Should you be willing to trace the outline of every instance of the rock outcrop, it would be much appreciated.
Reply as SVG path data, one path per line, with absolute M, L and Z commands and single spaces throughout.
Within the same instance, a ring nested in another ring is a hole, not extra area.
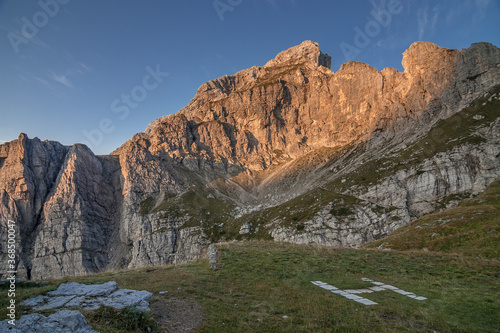
M 87 311 L 96 310 L 101 306 L 111 307 L 117 310 L 121 310 L 127 307 L 133 308 L 139 311 L 149 312 L 149 302 L 152 296 L 151 292 L 123 289 L 119 289 L 117 283 L 113 281 L 100 284 L 88 285 L 73 282 L 60 284 L 57 289 L 44 295 L 32 296 L 19 304 L 33 311 L 57 310 L 54 314 L 46 317 L 38 313 L 23 314 L 17 321 L 8 320 L 0 321 L 0 332 L 36 332 L 47 333 L 60 332 L 91 333 L 96 332 L 87 323 L 80 311 Z
M 40 295 L 31 297 L 19 304 L 29 307 L 36 311 L 50 310 L 63 308 L 85 310 L 97 310 L 101 305 L 114 308 L 120 310 L 126 307 L 132 307 L 140 311 L 149 312 L 149 302 L 152 296 L 150 292 L 144 290 L 140 291 L 124 289 L 119 289 L 117 283 L 113 281 L 110 281 L 102 284 L 88 285 L 73 282 L 61 284 L 56 291 L 48 292 L 48 296 Z
M 48 316 L 36 313 L 22 316 L 16 323 L 15 327 L 6 321 L 0 321 L 0 331 L 4 332 L 21 333 L 29 332 L 46 333 L 65 333 L 69 332 L 78 333 L 97 333 L 97 331 L 93 330 L 87 323 L 84 317 L 80 312 L 73 310 L 61 310 Z
M 403 55 L 404 73 L 388 67 L 381 71 L 360 62 L 347 62 L 335 73 L 330 69 L 331 57 L 321 52 L 316 43 L 307 41 L 282 53 L 262 67 L 254 67 L 204 83 L 189 104 L 177 113 L 154 120 L 144 132 L 135 135 L 109 156 L 96 156 L 84 145 L 66 147 L 54 142 L 42 142 L 22 134 L 19 139 L 0 146 L 0 222 L 2 229 L 0 268 L 6 272 L 7 220 L 15 220 L 19 259 L 17 269 L 21 277 L 41 278 L 88 274 L 104 269 L 158 265 L 188 261 L 202 256 L 208 244 L 223 240 L 261 237 L 284 241 L 356 246 L 385 235 L 421 215 L 438 209 L 446 198 L 479 192 L 500 176 L 498 112 L 492 111 L 475 123 L 471 116 L 481 117 L 482 110 L 464 111 L 480 98 L 487 98 L 477 107 L 498 108 L 497 86 L 500 82 L 500 49 L 488 43 L 478 43 L 461 51 L 441 48 L 431 43 L 415 42 Z M 469 112 L 462 119 L 471 131 L 441 139 L 449 133 L 430 131 L 444 120 Z M 379 177 L 364 173 L 362 166 L 379 161 L 383 156 L 401 156 L 412 162 L 418 154 L 420 159 L 413 164 L 387 162 L 373 170 Z M 406 156 L 404 152 L 425 136 L 436 149 L 418 149 Z M 315 203 L 296 208 L 306 198 L 315 198 Z M 372 179 L 371 183 L 364 184 L 362 178 Z M 315 195 L 325 190 L 329 195 Z

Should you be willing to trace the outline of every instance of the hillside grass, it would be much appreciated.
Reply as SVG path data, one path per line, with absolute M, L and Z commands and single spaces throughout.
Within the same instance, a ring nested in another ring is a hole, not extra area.
M 489 186 L 487 191 L 471 199 L 462 201 L 458 206 L 446 210 L 421 217 L 408 225 L 400 228 L 386 238 L 370 243 L 365 246 L 371 248 L 376 247 L 403 250 L 417 249 L 450 253 L 459 253 L 468 256 L 500 260 L 500 181 L 496 181 Z
M 183 217 L 188 220 L 182 225 L 181 229 L 193 227 L 203 227 L 205 232 L 212 242 L 217 242 L 221 237 L 225 237 L 227 230 L 224 223 L 232 219 L 230 213 L 234 208 L 234 204 L 228 200 L 217 198 L 208 190 L 200 188 L 194 189 L 193 188 L 176 197 L 171 197 L 150 211 L 153 213 L 163 213 L 163 216 L 176 217 L 178 218 Z
M 197 331 L 202 332 L 414 332 L 422 331 L 455 332 L 498 332 L 500 327 L 500 300 L 498 296 L 500 263 L 492 261 L 478 260 L 457 255 L 415 252 L 343 249 L 318 246 L 285 244 L 262 241 L 232 243 L 219 246 L 219 271 L 210 271 L 207 259 L 183 265 L 116 271 L 90 276 L 52 280 L 48 286 L 41 288 L 18 288 L 17 301 L 54 289 L 63 282 L 99 283 L 112 280 L 117 281 L 120 288 L 146 290 L 155 293 L 166 290 L 169 297 L 197 301 L 203 308 L 203 322 Z M 390 291 L 364 294 L 379 305 L 365 306 L 312 285 L 310 281 L 320 280 L 342 289 L 368 287 L 367 283 L 362 281 L 363 277 L 386 283 L 428 298 L 424 301 L 417 301 Z M 103 332 L 133 332 L 141 329 L 123 329 L 123 319 L 128 317 L 111 311 L 87 315 L 87 319 L 93 327 L 104 328 Z M 7 297 L 1 297 L 0 302 L 2 319 L 6 314 Z

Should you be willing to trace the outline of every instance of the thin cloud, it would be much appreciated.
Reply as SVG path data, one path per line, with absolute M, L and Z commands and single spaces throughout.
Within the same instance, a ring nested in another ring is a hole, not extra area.
M 64 51 L 63 52 L 63 57 L 68 67 L 65 73 L 67 76 L 84 74 L 92 71 L 91 67 L 77 59 L 74 55 L 68 52 Z
M 77 62 L 74 67 L 68 68 L 65 72 L 66 75 L 69 76 L 78 75 L 82 75 L 91 71 L 90 67 L 89 67 L 83 63 L 79 62 Z
M 446 9 L 447 12 L 446 17 L 446 22 L 448 26 L 454 21 L 461 15 L 465 14 L 472 18 L 472 22 L 476 23 L 481 21 L 487 14 L 491 6 L 495 4 L 493 0 L 467 0 L 461 3 L 454 4 Z
M 426 7 L 425 9 L 419 8 L 417 12 L 417 26 L 418 38 L 419 40 L 423 40 L 423 38 L 426 32 L 428 21 L 428 11 Z
M 435 28 L 440 14 L 440 8 L 438 4 L 437 6 L 433 7 L 433 16 L 431 26 L 432 31 L 434 31 Z
M 55 86 L 52 82 L 50 82 L 47 80 L 38 76 L 37 76 L 32 75 L 32 79 L 38 82 L 48 90 L 54 95 L 59 98 L 66 100 L 68 99 L 68 96 L 60 91 L 60 88 Z
M 81 68 L 86 72 L 90 72 L 92 71 L 90 67 L 85 64 L 81 62 L 78 63 Z
M 74 88 L 74 86 L 70 79 L 72 77 L 87 74 L 85 73 L 91 72 L 91 68 L 85 64 L 81 62 L 74 62 L 72 67 L 66 69 L 63 74 L 58 74 L 53 71 L 49 71 L 49 77 L 50 79 L 59 83 L 69 88 Z
M 67 87 L 72 88 L 73 88 L 73 86 L 72 84 L 66 76 L 67 75 L 58 75 L 55 73 L 51 72 L 50 74 L 50 78 L 55 81 Z
M 28 38 L 22 34 L 21 30 L 16 29 L 6 26 L 0 25 L 0 30 L 1 30 L 5 31 L 7 36 L 8 36 L 12 34 L 16 35 L 19 39 L 23 41 L 17 46 L 22 56 L 23 50 L 26 46 L 27 44 L 32 43 L 44 49 L 55 51 L 52 47 L 35 36 L 36 37 L 32 37 Z
M 49 86 L 47 87 L 51 86 L 49 82 L 37 76 L 33 76 L 33 80 L 34 79 L 39 82 L 46 86 Z
M 29 41 L 34 43 L 36 45 L 42 48 L 47 49 L 52 51 L 56 51 L 53 48 L 38 38 L 36 37 L 32 37 L 34 38 L 29 39 Z

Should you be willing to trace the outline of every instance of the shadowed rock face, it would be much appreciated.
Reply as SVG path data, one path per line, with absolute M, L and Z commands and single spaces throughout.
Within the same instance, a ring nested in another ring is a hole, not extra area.
M 87 147 L 80 145 L 66 147 L 56 142 L 42 142 L 21 134 L 19 139 L 0 146 L 0 224 L 6 230 L 8 218 L 16 222 L 20 274 L 37 278 L 87 274 L 107 268 L 132 267 L 182 262 L 199 257 L 210 241 L 219 240 L 211 231 L 215 224 L 228 223 L 236 216 L 285 202 L 342 175 L 342 171 L 327 175 L 319 166 L 340 161 L 337 170 L 348 171 L 372 158 L 388 152 L 387 147 L 401 147 L 424 135 L 439 119 L 450 117 L 500 82 L 500 50 L 489 43 L 477 43 L 462 51 L 446 49 L 424 42 L 413 43 L 403 55 L 404 73 L 388 67 L 381 71 L 360 62 L 347 62 L 335 73 L 330 70 L 331 58 L 320 51 L 317 43 L 306 41 L 282 53 L 262 67 L 254 67 L 204 83 L 189 104 L 177 113 L 154 120 L 143 133 L 138 133 L 109 156 L 95 156 Z M 351 226 L 337 232 L 331 230 L 339 218 L 331 215 L 326 208 L 305 224 L 302 235 L 278 223 L 269 230 L 269 236 L 277 240 L 355 246 L 388 233 L 417 216 L 436 209 L 435 201 L 449 194 L 480 191 L 500 174 L 494 146 L 497 139 L 493 130 L 481 147 L 462 147 L 462 152 L 477 154 L 470 167 L 460 169 L 455 164 L 460 152 L 429 157 L 427 169 L 447 170 L 447 179 L 429 175 L 415 178 L 409 173 L 399 173 L 364 191 L 352 190 L 350 194 L 367 202 L 396 207 L 401 222 L 395 222 L 361 205 L 354 213 L 355 219 L 344 222 Z M 193 224 L 193 212 L 173 213 L 165 207 L 192 190 L 205 198 L 209 192 L 215 202 L 204 209 L 198 199 L 191 205 L 205 214 Z M 207 215 L 206 210 L 220 203 L 235 208 L 237 213 L 216 217 Z M 366 144 L 371 153 L 352 160 L 346 148 Z M 6 271 L 6 233 L 2 230 L 0 266 Z M 431 193 L 439 180 L 442 192 Z M 460 186 L 450 186 L 461 178 Z
M 108 158 L 99 159 L 84 145 L 65 147 L 56 142 L 42 142 L 37 139 L 29 140 L 25 134 L 21 134 L 18 140 L 2 145 L 1 155 L 6 156 L 0 172 L 2 189 L 0 210 L 3 222 L 9 219 L 17 222 L 15 228 L 18 240 L 18 252 L 20 259 L 18 269 L 21 274 L 30 277 L 31 273 L 38 278 L 53 276 L 89 274 L 108 265 L 107 256 L 109 240 L 113 226 L 112 219 L 116 211 L 116 200 L 114 196 L 114 187 L 110 178 L 113 162 Z

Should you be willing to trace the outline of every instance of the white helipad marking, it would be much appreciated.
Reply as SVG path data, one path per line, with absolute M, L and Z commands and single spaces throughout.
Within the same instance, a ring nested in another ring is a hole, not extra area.
M 399 288 L 389 285 L 380 285 L 382 288 L 387 289 L 395 290 Z M 373 281 L 372 283 L 374 284 Z
M 364 289 L 350 290 L 352 289 L 348 290 L 344 290 L 347 292 L 353 294 L 370 293 L 374 292 L 372 291 L 374 290 Z
M 376 286 L 362 289 L 354 289 L 342 290 L 338 288 L 321 281 L 311 281 L 311 283 L 331 292 L 365 305 L 375 305 L 379 303 L 377 303 L 365 298 L 355 295 L 357 294 L 377 292 L 386 290 L 390 290 L 407 297 L 420 301 L 426 300 L 427 298 L 422 296 L 418 296 L 411 292 L 408 292 L 391 285 L 389 285 L 366 278 L 362 278 L 363 281 L 368 282 Z
M 323 282 L 319 281 L 311 281 L 313 284 L 330 291 L 333 293 L 355 301 L 365 305 L 374 305 L 378 304 L 368 299 L 355 295 L 347 290 L 341 290 L 335 287 Z M 353 291 L 355 290 L 351 290 L 349 291 Z

